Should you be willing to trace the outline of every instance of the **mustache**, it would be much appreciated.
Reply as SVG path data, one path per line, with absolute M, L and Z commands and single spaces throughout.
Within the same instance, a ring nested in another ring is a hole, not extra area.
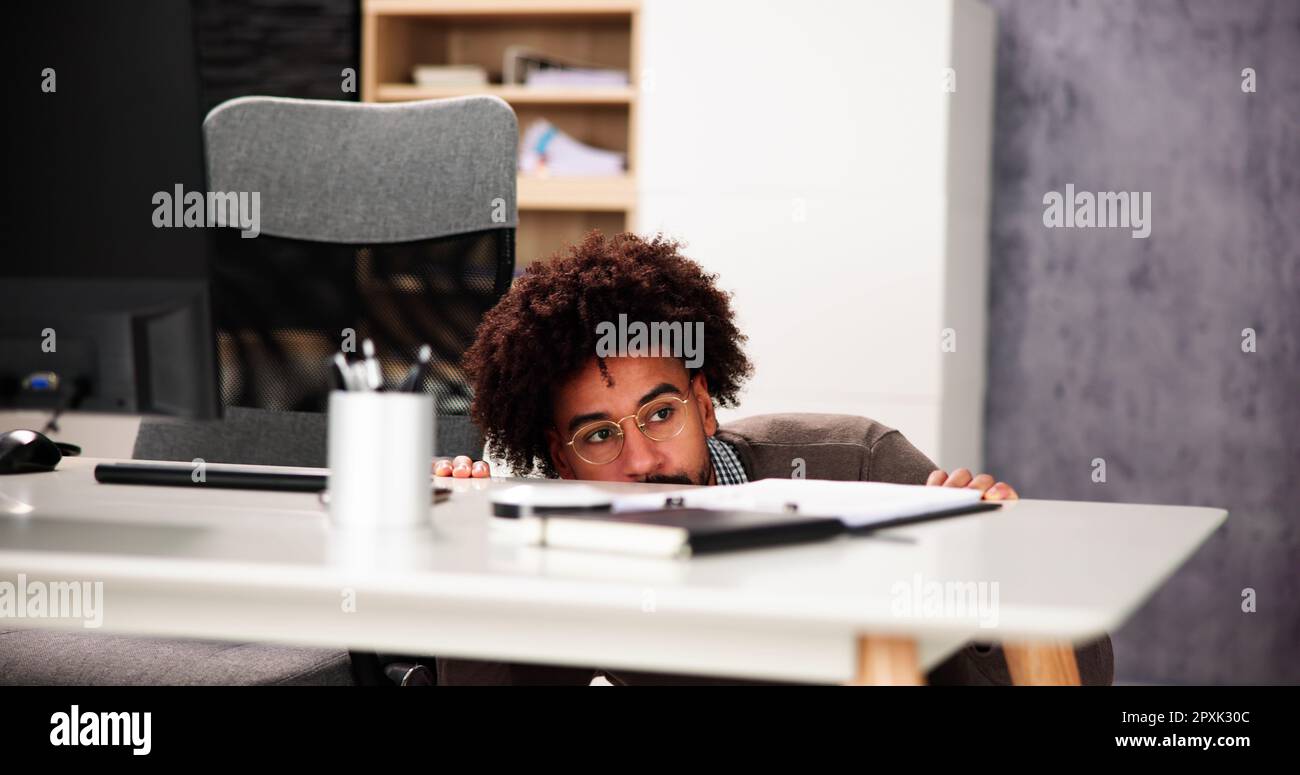
M 641 480 L 642 483 L 659 484 L 688 485 L 697 484 L 690 477 L 684 474 L 677 474 L 673 475 L 654 475 L 648 476 Z

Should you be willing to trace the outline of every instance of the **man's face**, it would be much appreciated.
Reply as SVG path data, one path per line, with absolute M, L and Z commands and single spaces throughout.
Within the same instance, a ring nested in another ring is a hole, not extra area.
M 680 359 L 649 357 L 615 357 L 605 359 L 612 384 L 606 385 L 595 357 L 557 389 L 552 407 L 554 423 L 547 436 L 552 462 L 561 477 L 568 479 L 650 482 L 685 484 L 712 484 L 714 479 L 706 440 L 718 427 L 704 377 L 698 373 L 692 381 Z M 577 431 L 601 420 L 620 421 L 624 439 L 621 454 L 611 462 L 596 465 L 583 459 L 569 443 Z M 646 402 L 667 397 L 688 400 L 676 410 L 683 413 L 685 425 L 677 435 L 664 441 L 654 441 L 638 430 L 634 416 Z

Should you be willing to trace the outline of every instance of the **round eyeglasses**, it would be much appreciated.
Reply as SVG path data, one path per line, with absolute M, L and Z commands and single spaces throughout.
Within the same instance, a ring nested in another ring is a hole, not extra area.
M 568 444 L 581 459 L 593 465 L 602 465 L 615 461 L 623 451 L 625 437 L 621 422 L 634 417 L 638 430 L 649 439 L 659 442 L 666 441 L 679 435 L 685 424 L 689 399 L 665 396 L 652 400 L 641 406 L 635 414 L 626 416 L 617 421 L 603 420 L 587 424 L 577 430 Z

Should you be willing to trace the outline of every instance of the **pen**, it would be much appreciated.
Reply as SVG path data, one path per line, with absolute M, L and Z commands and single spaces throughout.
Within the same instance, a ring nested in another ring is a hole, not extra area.
M 344 390 L 351 391 L 356 389 L 351 368 L 341 351 L 333 356 L 333 364 L 343 385 Z
M 430 346 L 426 344 L 420 347 L 417 356 L 417 361 L 410 369 L 400 384 L 399 390 L 403 392 L 415 392 L 418 385 L 432 357 L 432 352 Z
M 372 390 L 380 390 L 382 382 L 380 372 L 379 364 L 375 356 L 375 347 L 371 339 L 367 338 L 362 341 L 362 346 L 364 357 L 364 376 L 367 389 Z

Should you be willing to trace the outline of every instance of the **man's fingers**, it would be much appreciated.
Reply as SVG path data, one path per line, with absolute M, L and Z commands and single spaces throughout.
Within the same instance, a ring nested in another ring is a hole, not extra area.
M 963 488 L 970 484 L 972 480 L 972 474 L 968 469 L 962 468 L 958 468 L 950 475 L 943 486 L 950 487 Z
M 461 455 L 451 460 L 444 458 L 437 459 L 433 465 L 433 472 L 435 476 L 452 476 L 460 478 L 472 476 L 472 460 L 467 456 Z
M 979 474 L 966 486 L 970 489 L 978 490 L 982 493 L 986 493 L 995 483 L 994 478 L 987 474 Z
M 985 492 L 984 497 L 985 500 L 1018 500 L 1018 493 L 1008 484 L 1004 482 L 998 482 Z
M 433 461 L 433 472 L 435 476 L 452 476 L 458 478 L 490 478 L 490 468 L 485 461 L 474 461 L 467 456 L 462 455 L 452 459 L 441 458 Z
M 969 469 L 958 468 L 950 475 L 942 470 L 936 470 L 930 473 L 926 481 L 926 486 L 941 486 L 972 489 L 982 492 L 984 500 L 1018 500 L 1018 493 L 1009 485 L 1004 482 L 997 482 L 990 474 L 980 474 L 974 477 Z

